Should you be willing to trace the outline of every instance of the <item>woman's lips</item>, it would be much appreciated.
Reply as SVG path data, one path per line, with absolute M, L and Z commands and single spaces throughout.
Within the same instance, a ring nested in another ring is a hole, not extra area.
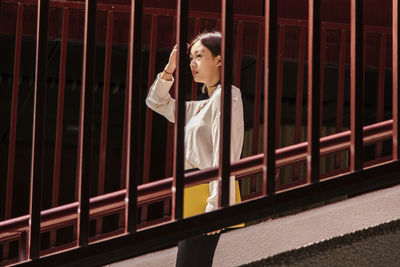
M 194 70 L 192 70 L 192 75 L 194 76 L 198 74 L 198 71 Z

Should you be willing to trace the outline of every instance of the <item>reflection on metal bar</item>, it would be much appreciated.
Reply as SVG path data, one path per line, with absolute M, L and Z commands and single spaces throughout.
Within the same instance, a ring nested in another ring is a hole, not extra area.
M 277 38 L 277 0 L 267 0 L 265 4 L 265 50 L 264 54 L 265 58 L 264 63 L 264 129 L 264 139 L 263 176 L 263 195 L 271 195 L 275 194 L 275 162 L 276 158 L 275 151 L 277 143 L 276 132 L 276 106 L 277 66 L 277 46 L 276 42 Z
M 188 64 L 187 55 L 187 44 L 188 8 L 189 0 L 177 0 L 177 41 L 178 47 L 175 92 L 175 119 L 174 148 L 173 183 L 172 190 L 173 194 L 172 199 L 172 219 L 178 220 L 183 218 L 183 200 L 184 178 L 184 141 L 185 111 L 185 89 L 188 85 L 187 68 Z
M 98 185 L 97 194 L 100 195 L 104 193 L 105 174 L 106 168 L 106 162 L 107 140 L 108 123 L 109 111 L 109 94 L 110 84 L 111 62 L 114 22 L 114 12 L 109 10 L 107 17 L 106 47 L 104 75 L 103 93 L 101 130 L 100 143 L 99 167 L 98 180 Z M 101 233 L 103 218 L 98 218 L 96 222 L 96 235 Z
M 23 19 L 23 6 L 20 2 L 18 5 L 16 27 L 15 44 L 14 63 L 13 76 L 14 74 L 13 81 L 12 99 L 11 108 L 10 129 L 9 146 L 8 161 L 7 178 L 6 195 L 5 212 L 5 218 L 7 219 L 11 218 L 12 214 L 12 205 L 14 177 L 15 153 L 17 123 L 19 90 L 20 68 L 21 46 L 22 31 Z
M 235 73 L 234 71 L 235 78 L 235 85 L 240 88 L 241 74 L 242 57 L 243 43 L 243 28 L 244 26 L 242 21 L 239 21 L 237 24 L 236 44 L 235 59 Z
M 319 105 L 320 111 L 320 126 L 322 126 L 323 116 L 323 101 L 324 93 L 325 73 L 325 68 L 326 44 L 326 29 L 321 29 L 321 24 L 320 22 L 319 27 L 319 28 L 321 32 L 320 37 L 320 64 L 320 70 L 319 74 L 320 78 L 320 107 Z
M 385 101 L 384 100 L 385 78 L 386 56 L 386 41 L 387 37 L 385 33 L 380 36 L 381 39 L 380 46 L 379 72 L 378 85 L 377 107 L 377 119 L 376 117 L 377 122 L 382 121 L 384 116 Z M 376 157 L 381 157 L 382 155 L 382 143 L 377 143 L 376 147 L 376 151 L 375 153 Z
M 38 4 L 37 23 L 36 59 L 35 84 L 34 100 L 33 123 L 32 150 L 31 177 L 30 200 L 30 221 L 28 247 L 29 258 L 33 260 L 38 259 L 40 255 L 40 237 L 41 205 L 42 186 L 44 174 L 44 154 L 45 132 L 45 116 L 47 81 L 47 60 L 48 22 L 49 0 L 39 0 Z
M 146 183 L 149 182 L 150 175 L 151 161 L 151 157 L 152 123 L 152 116 L 153 112 L 150 108 L 146 108 L 146 113 L 145 139 L 144 154 L 144 160 L 143 179 L 142 183 Z M 158 16 L 153 15 L 151 25 L 151 36 L 150 45 L 149 62 L 148 81 L 147 88 L 149 88 L 154 81 L 155 72 L 156 54 L 157 45 L 158 25 Z M 144 206 L 141 211 L 141 217 L 140 221 L 144 223 L 147 219 L 147 214 L 148 208 Z
M 197 100 L 198 88 L 197 83 L 192 78 L 192 89 L 191 100 Z M 194 35 L 196 35 L 200 33 L 200 25 L 201 19 L 200 17 L 196 17 L 195 20 L 194 31 Z
M 320 59 L 321 53 L 320 13 L 321 5 L 320 1 L 309 0 L 308 4 L 309 8 L 308 13 L 309 17 L 308 36 L 308 103 L 307 138 L 308 142 L 307 155 L 307 181 L 310 183 L 319 182 L 320 168 L 320 146 L 319 142 L 320 136 L 320 79 L 321 63 Z
M 399 5 L 398 0 L 393 0 L 392 5 L 392 67 L 392 97 L 393 127 L 393 137 L 392 139 L 393 157 L 394 160 L 398 160 L 400 156 L 400 131 L 399 110 L 399 106 L 400 96 L 398 86 L 399 88 L 399 43 L 400 45 L 399 38 Z
M 78 195 L 79 199 L 77 235 L 77 241 L 80 246 L 87 246 L 89 237 L 89 193 L 90 181 L 92 174 L 91 166 L 92 162 L 92 116 L 94 84 L 95 67 L 96 29 L 96 10 L 97 0 L 87 0 L 85 7 L 84 50 L 83 55 L 82 78 L 80 113 L 79 123 L 77 176 L 78 178 L 79 193 Z
M 364 48 L 363 41 L 364 43 L 363 16 L 363 0 L 351 0 L 351 88 L 350 92 L 351 110 L 350 116 L 351 134 L 350 163 L 350 167 L 351 171 L 358 171 L 362 169 L 363 153 L 362 131 L 363 107 L 364 66 Z
M 64 103 L 65 80 L 66 74 L 66 66 L 67 48 L 68 42 L 69 20 L 69 9 L 65 8 L 63 11 L 62 32 L 61 41 L 60 64 L 59 75 L 58 100 L 57 103 L 57 119 L 55 145 L 54 159 L 53 182 L 52 207 L 59 205 L 60 177 L 61 160 L 62 142 L 63 121 Z M 56 245 L 56 232 L 52 231 L 50 234 L 50 246 L 53 247 Z
M 230 158 L 231 130 L 231 104 L 232 92 L 231 88 L 232 84 L 233 58 L 233 7 L 234 9 L 233 1 L 229 0 L 222 0 L 222 33 L 221 54 L 222 58 L 221 81 L 221 109 L 220 124 L 219 171 L 218 179 L 219 181 L 219 207 L 225 207 L 229 205 L 229 191 L 230 169 L 230 164 L 231 156 Z
M 142 39 L 143 5 L 143 0 L 136 0 L 131 3 L 130 31 L 129 56 L 128 60 L 129 70 L 129 84 L 127 98 L 127 104 L 128 112 L 126 128 L 127 128 L 127 162 L 126 183 L 127 191 L 126 199 L 127 203 L 125 219 L 125 231 L 132 233 L 136 233 L 138 215 L 137 206 L 137 191 L 138 181 L 141 180 L 143 173 L 143 156 L 141 152 L 142 135 L 141 131 L 142 127 L 141 110 L 143 106 L 141 95 L 141 57 Z M 132 140 L 133 150 L 132 157 L 130 157 L 130 146 Z M 129 171 L 129 166 L 133 166 L 133 171 Z M 133 112 L 133 119 L 132 116 L 132 110 Z
M 347 33 L 346 29 L 341 31 L 340 48 L 340 54 L 338 76 L 338 87 L 337 100 L 336 123 L 336 132 L 341 132 L 343 127 L 343 120 L 344 98 L 344 93 L 345 73 L 346 55 Z M 341 163 L 341 157 L 339 152 L 335 156 L 335 167 L 340 169 Z

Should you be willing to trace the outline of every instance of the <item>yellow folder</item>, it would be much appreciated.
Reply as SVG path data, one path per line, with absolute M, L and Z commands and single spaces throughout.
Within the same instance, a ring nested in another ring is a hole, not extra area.
M 207 203 L 207 199 L 210 195 L 209 188 L 209 184 L 207 183 L 196 185 L 197 186 L 188 187 L 184 189 L 184 194 L 183 217 L 185 218 L 203 213 L 204 214 Z M 235 197 L 236 203 L 240 203 L 241 199 L 239 185 L 238 181 L 235 181 Z M 230 227 L 244 227 L 244 223 Z

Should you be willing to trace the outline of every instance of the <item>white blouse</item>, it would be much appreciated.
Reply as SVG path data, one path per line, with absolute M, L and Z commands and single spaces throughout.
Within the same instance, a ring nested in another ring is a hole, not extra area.
M 220 139 L 221 97 L 221 86 L 219 85 L 209 99 L 198 101 L 186 101 L 186 108 L 185 133 L 184 147 L 185 159 L 185 169 L 197 168 L 204 169 L 218 166 L 219 162 Z M 148 107 L 167 118 L 170 122 L 175 123 L 175 99 L 172 98 L 169 92 L 173 84 L 174 80 L 169 81 L 162 79 L 160 73 L 150 89 L 146 99 L 146 103 Z M 242 151 L 244 132 L 243 107 L 240 89 L 232 85 L 232 108 L 231 131 L 231 161 L 235 161 L 239 160 Z M 206 212 L 217 209 L 218 207 L 218 180 L 214 180 L 209 183 L 210 189 L 210 196 L 207 200 Z M 231 175 L 230 184 L 230 203 L 235 204 L 235 188 L 234 183 L 235 179 Z

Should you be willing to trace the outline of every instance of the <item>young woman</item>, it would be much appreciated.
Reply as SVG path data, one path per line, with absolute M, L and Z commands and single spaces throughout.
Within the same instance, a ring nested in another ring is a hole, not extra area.
M 221 72 L 221 32 L 208 32 L 198 35 L 189 46 L 190 58 L 190 68 L 195 82 L 204 84 L 202 93 L 207 93 L 209 98 L 205 100 L 186 102 L 186 116 L 184 148 L 185 158 L 185 170 L 202 169 L 218 166 L 219 160 L 221 107 L 221 88 L 220 84 Z M 169 93 L 173 83 L 173 74 L 176 68 L 177 45 L 175 46 L 170 55 L 169 61 L 163 72 L 159 74 L 150 89 L 146 101 L 147 106 L 165 117 L 171 122 L 175 122 L 175 101 Z M 176 266 L 211 266 L 216 246 L 219 240 L 220 230 L 191 238 L 178 242 L 178 253 Z M 231 161 L 239 161 L 242 150 L 244 132 L 243 111 L 241 92 L 237 87 L 232 86 L 232 112 L 231 135 Z M 218 208 L 218 180 L 209 183 L 207 195 L 204 200 L 204 211 L 208 212 Z M 231 177 L 230 186 L 230 203 L 234 204 L 236 195 L 234 177 Z M 189 203 L 185 200 L 184 205 L 191 205 Z M 185 199 L 188 194 L 185 188 Z

